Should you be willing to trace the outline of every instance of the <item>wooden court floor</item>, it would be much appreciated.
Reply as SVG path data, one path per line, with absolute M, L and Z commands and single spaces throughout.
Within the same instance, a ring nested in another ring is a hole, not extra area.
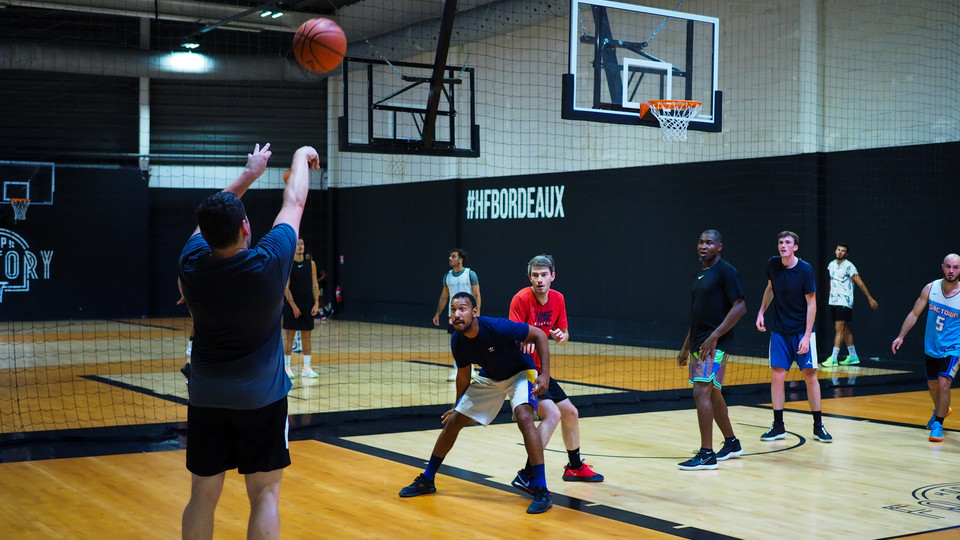
M 318 429 L 300 431 L 290 446 L 294 464 L 286 470 L 281 494 L 282 538 L 496 538 L 563 535 L 578 538 L 960 538 L 960 430 L 960 419 L 949 418 L 944 443 L 930 443 L 923 426 L 930 414 L 930 395 L 916 387 L 824 399 L 825 424 L 837 440 L 831 445 L 813 442 L 806 401 L 787 403 L 787 440 L 765 443 L 758 440 L 773 418 L 764 397 L 731 406 L 731 418 L 745 449 L 743 457 L 723 462 L 717 471 L 683 472 L 675 467 L 699 446 L 692 399 L 655 407 L 602 407 L 581 418 L 582 454 L 607 480 L 599 485 L 561 482 L 565 452 L 558 432 L 546 452 L 549 485 L 556 506 L 543 516 L 524 514 L 529 499 L 508 485 L 526 457 L 515 425 L 509 422 L 465 429 L 437 477 L 438 494 L 401 500 L 396 493 L 422 470 L 441 424 L 406 423 L 391 416 L 358 430 Z M 0 402 L 34 406 L 35 435 L 68 427 L 81 430 L 183 422 L 185 391 L 178 371 L 183 328 L 154 322 L 149 333 L 125 327 L 143 322 L 113 321 L 114 327 L 88 340 L 82 332 L 43 330 L 30 347 L 56 342 L 57 361 L 0 366 Z M 77 457 L 0 463 L 0 530 L 3 538 L 178 538 L 181 512 L 190 492 L 183 449 L 118 454 L 107 441 Z M 325 324 L 316 335 L 322 378 L 298 383 L 290 397 L 295 414 L 390 409 L 413 405 L 442 405 L 452 400 L 442 339 L 428 333 L 415 349 L 409 336 L 397 329 L 367 328 Z M 589 393 L 685 387 L 683 378 L 667 368 L 672 359 L 624 349 L 603 350 L 615 359 L 600 369 L 577 360 L 578 354 L 597 354 L 571 347 L 558 354 L 558 370 L 575 400 Z M 217 538 L 243 537 L 248 511 L 240 476 L 230 473 L 217 516 Z M 867 366 L 820 376 L 868 377 L 888 372 Z M 363 393 L 396 396 L 417 392 L 428 396 L 405 402 L 364 399 Z M 3 434 L 24 432 L 6 422 L 13 413 L 1 408 Z M 748 359 L 738 367 L 746 380 L 756 365 Z M 629 369 L 648 369 L 647 376 L 628 376 Z

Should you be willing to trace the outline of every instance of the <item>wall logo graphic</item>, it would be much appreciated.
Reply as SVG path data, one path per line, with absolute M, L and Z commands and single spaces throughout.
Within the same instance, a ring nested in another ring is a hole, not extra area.
M 468 190 L 466 202 L 466 219 L 471 220 L 500 219 L 557 219 L 565 217 L 563 205 L 564 185 L 547 186 Z
M 32 280 L 45 279 L 50 279 L 50 273 L 53 251 L 39 251 L 39 260 L 36 252 L 32 251 L 24 238 L 11 230 L 0 228 L 0 303 L 3 302 L 4 295 L 14 292 L 29 292 Z

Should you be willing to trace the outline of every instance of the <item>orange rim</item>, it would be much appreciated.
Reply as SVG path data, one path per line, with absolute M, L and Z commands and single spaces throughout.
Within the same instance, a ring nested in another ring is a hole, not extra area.
M 702 105 L 702 102 L 690 100 L 652 100 L 648 102 L 649 107 L 657 108 L 658 110 L 671 109 L 684 109 L 697 107 Z

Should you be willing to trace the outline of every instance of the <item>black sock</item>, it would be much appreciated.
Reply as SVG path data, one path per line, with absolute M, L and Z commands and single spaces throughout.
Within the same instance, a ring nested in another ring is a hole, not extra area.
M 581 467 L 582 461 L 580 455 L 580 450 L 578 447 L 576 450 L 567 450 L 570 467 L 575 469 Z
M 940 416 L 936 417 L 935 421 L 941 424 L 942 427 L 945 417 L 938 417 Z
M 532 470 L 530 462 L 528 458 L 522 470 L 525 474 L 529 476 L 532 475 Z
M 776 409 L 773 411 L 774 415 L 774 424 L 783 426 L 782 425 L 784 424 L 783 415 L 783 409 L 777 410 Z
M 822 425 L 822 411 L 813 411 L 814 423 L 814 427 Z

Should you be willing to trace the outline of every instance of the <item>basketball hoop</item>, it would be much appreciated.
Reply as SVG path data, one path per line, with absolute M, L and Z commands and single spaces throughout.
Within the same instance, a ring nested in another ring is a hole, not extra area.
M 8 200 L 13 208 L 14 212 L 14 221 L 22 221 L 26 219 L 26 214 L 28 207 L 30 203 L 30 199 L 18 198 L 12 198 Z
M 653 100 L 641 105 L 640 113 L 641 118 L 646 115 L 647 111 L 651 111 L 659 122 L 663 133 L 662 140 L 669 142 L 681 142 L 687 140 L 687 129 L 692 118 L 698 114 L 703 102 L 687 100 Z

